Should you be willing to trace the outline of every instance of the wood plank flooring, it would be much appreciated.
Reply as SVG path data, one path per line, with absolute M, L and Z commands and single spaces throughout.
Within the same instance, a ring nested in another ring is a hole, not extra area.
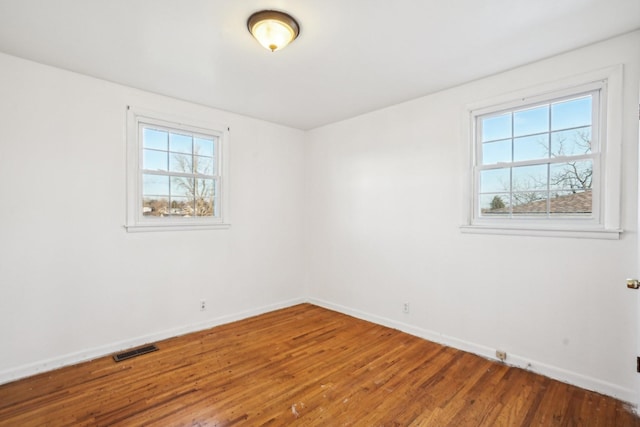
M 493 426 L 640 426 L 640 420 L 620 401 L 408 335 L 401 332 L 307 304 L 303 304 L 226 325 L 157 343 L 159 351 L 116 363 L 110 356 L 0 386 L 0 426 L 130 426 L 134 425 L 175 426 Z

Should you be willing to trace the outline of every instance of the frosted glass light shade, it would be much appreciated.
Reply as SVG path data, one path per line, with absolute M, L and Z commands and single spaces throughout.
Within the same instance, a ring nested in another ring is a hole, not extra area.
M 282 49 L 297 37 L 299 33 L 299 27 L 296 21 L 290 16 L 282 12 L 274 11 L 261 11 L 250 16 L 247 22 L 248 29 L 258 42 L 267 49 L 274 51 Z

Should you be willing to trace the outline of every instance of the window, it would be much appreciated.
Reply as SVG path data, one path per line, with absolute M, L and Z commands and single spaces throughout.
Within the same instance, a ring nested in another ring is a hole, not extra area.
M 141 112 L 130 108 L 128 118 L 128 162 L 129 166 L 128 189 L 128 215 L 127 230 L 132 231 L 208 228 L 223 228 L 228 226 L 226 164 L 222 161 L 226 156 L 227 132 L 213 126 L 185 124 L 154 113 Z
M 606 128 L 611 96 L 608 92 L 608 78 L 545 92 L 542 96 L 530 92 L 525 96 L 492 105 L 469 109 L 471 124 L 470 137 L 472 141 L 470 181 L 470 214 L 462 231 L 479 232 L 506 232 L 510 234 L 533 234 L 537 231 L 545 231 L 552 236 L 564 231 L 580 237 L 595 237 L 594 232 L 612 232 L 607 238 L 617 238 L 619 234 L 616 201 L 619 197 L 619 181 L 611 171 L 619 169 L 619 143 Z
M 533 104 L 510 110 L 484 114 L 476 116 L 476 143 L 477 155 L 476 176 L 478 195 L 476 214 L 478 218 L 499 217 L 506 218 L 529 217 L 535 218 L 566 217 L 592 219 L 598 214 L 594 211 L 593 180 L 599 169 L 600 157 L 597 127 L 600 91 L 596 90 Z

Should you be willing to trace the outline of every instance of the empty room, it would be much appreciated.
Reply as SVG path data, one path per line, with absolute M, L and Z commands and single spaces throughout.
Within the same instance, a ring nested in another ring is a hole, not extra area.
M 640 256 L 638 235 L 640 62 L 640 0 L 394 0 L 0 0 L 0 331 L 0 426 L 229 426 L 233 425 L 318 426 L 640 426 Z

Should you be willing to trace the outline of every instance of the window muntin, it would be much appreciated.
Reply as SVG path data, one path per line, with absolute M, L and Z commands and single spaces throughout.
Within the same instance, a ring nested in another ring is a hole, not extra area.
M 594 177 L 598 172 L 600 157 L 600 143 L 598 134 L 600 95 L 601 89 L 597 88 L 522 104 L 510 109 L 496 109 L 475 114 L 475 145 L 476 149 L 474 217 L 476 221 L 515 220 L 521 219 L 538 220 L 565 219 L 598 220 L 597 187 Z

